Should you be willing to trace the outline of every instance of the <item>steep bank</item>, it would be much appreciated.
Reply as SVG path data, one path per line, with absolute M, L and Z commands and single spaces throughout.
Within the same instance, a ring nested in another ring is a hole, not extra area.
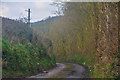
M 6 18 L 2 18 L 2 39 L 0 39 L 2 43 L 2 75 L 3 73 L 2 77 L 9 77 L 9 78 L 13 77 L 17 77 L 21 76 L 28 75 L 40 72 L 42 72 L 42 71 L 55 66 L 56 64 L 55 60 L 55 56 L 52 52 L 52 46 L 49 46 L 51 41 L 48 39 L 44 37 L 44 38 L 40 35 L 36 34 L 27 24 L 19 21 L 13 20 Z M 41 40 L 42 38 L 43 40 Z M 42 41 L 44 40 L 44 42 Z

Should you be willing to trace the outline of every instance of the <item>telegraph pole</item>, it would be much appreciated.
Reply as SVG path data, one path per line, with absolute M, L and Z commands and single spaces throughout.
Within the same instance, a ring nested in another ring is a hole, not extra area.
M 31 27 L 30 20 L 30 14 L 31 12 L 29 7 L 28 10 L 24 10 L 28 12 L 28 20 L 27 25 L 28 23 L 29 27 Z

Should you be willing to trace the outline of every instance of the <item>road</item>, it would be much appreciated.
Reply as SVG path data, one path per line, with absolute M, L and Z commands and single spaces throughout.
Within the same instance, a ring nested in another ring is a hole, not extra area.
M 48 73 L 42 73 L 28 77 L 31 78 L 89 78 L 90 76 L 89 75 L 89 71 L 85 66 L 77 64 L 69 63 L 64 63 L 66 64 L 60 63 L 55 63 L 57 64 L 57 68 L 56 66 L 55 68 L 48 71 Z

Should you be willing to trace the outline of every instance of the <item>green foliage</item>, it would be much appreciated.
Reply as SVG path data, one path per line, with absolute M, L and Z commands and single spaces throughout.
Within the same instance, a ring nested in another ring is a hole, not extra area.
M 112 64 L 117 64 L 115 60 L 119 58 L 113 57 L 114 53 L 117 49 L 116 48 L 117 44 L 113 44 L 118 41 L 117 40 L 116 38 L 118 38 L 117 35 L 117 18 L 115 18 L 115 16 L 117 17 L 118 9 L 117 11 L 118 8 L 116 3 L 64 3 L 63 11 L 57 11 L 59 12 L 63 12 L 64 14 L 65 15 L 61 16 L 54 21 L 54 19 L 49 20 L 49 19 L 46 20 L 41 22 L 33 23 L 33 29 L 37 32 L 41 34 L 43 33 L 44 35 L 48 37 L 52 40 L 53 44 L 54 53 L 56 53 L 56 58 L 58 62 L 70 62 L 82 64 L 88 66 L 90 70 L 92 78 L 102 78 L 115 77 L 115 72 L 117 73 L 113 68 L 117 67 Z M 60 8 L 61 3 L 57 3 L 58 7 Z M 103 56 L 105 59 L 107 60 L 103 60 Z M 44 28 L 43 26 L 44 23 Z M 101 59 L 102 56 L 102 61 Z M 111 43 L 110 41 L 111 39 Z M 111 47 L 112 45 L 112 49 Z
M 46 69 L 50 68 L 51 66 L 55 66 L 55 61 L 52 61 L 56 59 L 55 58 L 54 56 L 47 55 L 46 50 L 46 48 L 42 46 L 39 48 L 35 46 L 34 47 L 31 43 L 27 43 L 23 45 L 24 44 L 10 45 L 8 41 L 3 39 L 2 41 L 3 55 L 2 54 L 3 60 L 3 76 L 7 76 L 12 75 L 10 76 L 19 75 L 23 75 L 27 73 L 35 73 L 39 71 L 40 71 L 39 69 L 40 65 L 41 65 L 45 65 L 41 68 L 40 69 L 42 70 L 43 68 Z M 41 64 L 39 65 L 36 64 L 39 63 Z
M 92 56 L 81 54 L 82 55 L 77 55 L 73 56 L 71 61 L 75 63 L 86 65 L 86 66 L 91 67 L 91 65 L 95 64 L 93 63 L 94 61 L 95 56 L 93 54 Z

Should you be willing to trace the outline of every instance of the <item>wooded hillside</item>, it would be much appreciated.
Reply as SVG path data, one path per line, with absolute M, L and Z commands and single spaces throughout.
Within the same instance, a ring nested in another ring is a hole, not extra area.
M 118 46 L 120 45 L 118 42 L 119 25 L 118 18 L 118 10 L 119 8 L 118 3 L 71 3 L 67 2 L 69 3 L 64 3 L 64 7 L 61 3 L 59 4 L 58 2 L 58 5 L 62 5 L 62 9 L 61 10 L 64 15 L 63 15 L 58 19 L 54 21 L 54 20 L 49 21 L 49 19 L 43 22 L 47 22 L 50 24 L 45 25 L 46 31 L 44 30 L 42 33 L 42 28 L 44 28 L 40 25 L 35 25 L 36 23 L 32 26 L 33 30 L 37 31 L 38 34 L 43 34 L 52 40 L 54 53 L 56 54 L 57 61 L 60 62 L 71 62 L 76 63 L 83 64 L 88 66 L 91 72 L 91 76 L 97 78 L 105 78 L 112 77 L 110 78 L 117 77 L 118 77 L 119 69 L 119 63 L 118 65 L 119 60 L 120 52 L 119 54 Z
M 2 60 L 3 72 L 2 70 L 3 77 L 16 77 L 25 75 L 29 75 L 35 73 L 42 72 L 42 71 L 52 67 L 56 65 L 55 59 L 55 55 L 53 54 L 51 42 L 50 40 L 37 34 L 25 23 L 19 21 L 13 20 L 6 18 L 2 18 L 2 51 Z

